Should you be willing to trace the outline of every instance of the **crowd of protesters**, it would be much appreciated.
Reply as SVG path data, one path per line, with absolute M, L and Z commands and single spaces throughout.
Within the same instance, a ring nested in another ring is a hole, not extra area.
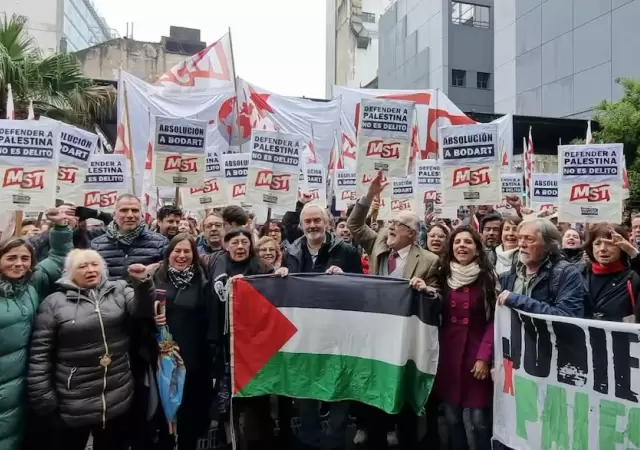
M 235 205 L 207 213 L 202 222 L 185 216 L 178 206 L 163 206 L 152 223 L 144 223 L 140 201 L 132 195 L 120 195 L 112 213 L 64 204 L 47 212 L 44 221 L 22 221 L 16 237 L 3 238 L 0 245 L 0 450 L 41 449 L 83 450 L 92 435 L 94 450 L 169 450 L 176 444 L 167 428 L 154 379 L 159 350 L 156 338 L 157 328 L 168 324 L 186 366 L 184 396 L 177 417 L 178 449 L 194 450 L 214 419 L 231 443 L 232 430 L 243 430 L 237 437 L 240 449 L 345 449 L 348 415 L 356 416 L 357 431 L 352 446 L 365 449 L 440 449 L 443 435 L 450 450 L 492 449 L 492 405 L 493 319 L 497 304 L 533 313 L 638 323 L 640 216 L 627 218 L 628 223 L 597 224 L 586 229 L 580 224 L 557 223 L 554 217 L 526 210 L 518 198 L 509 198 L 514 214 L 503 217 L 489 206 L 478 207 L 464 220 L 444 220 L 403 211 L 387 222 L 377 220 L 379 196 L 385 186 L 379 174 L 366 194 L 345 214 L 336 218 L 302 194 L 295 210 L 258 227 L 250 213 Z M 425 300 L 441 303 L 440 360 L 435 384 L 421 419 L 407 409 L 394 416 L 354 402 L 321 403 L 307 398 L 294 400 L 301 429 L 295 438 L 289 425 L 295 406 L 290 398 L 231 399 L 230 392 L 228 321 L 224 300 L 227 279 L 234 277 L 273 273 L 282 276 L 299 272 L 358 273 L 405 279 L 413 288 L 423 292 Z M 329 430 L 323 429 L 319 411 L 328 412 Z M 163 296 L 167 308 L 158 312 L 153 301 Z M 280 426 L 276 437 L 272 420 L 277 418 Z M 418 433 L 420 419 L 427 433 Z

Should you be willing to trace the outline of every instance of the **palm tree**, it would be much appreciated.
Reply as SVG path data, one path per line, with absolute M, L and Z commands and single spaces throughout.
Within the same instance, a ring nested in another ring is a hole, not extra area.
M 44 57 L 33 38 L 27 34 L 25 18 L 13 15 L 10 19 L 4 16 L 4 21 L 0 16 L 0 104 L 1 118 L 5 117 L 7 85 L 11 84 L 17 118 L 26 118 L 29 101 L 33 100 L 34 108 L 37 115 L 43 115 L 90 129 L 95 122 L 111 113 L 116 101 L 116 93 L 114 87 L 97 85 L 93 80 L 84 76 L 79 62 L 73 54 L 59 53 Z

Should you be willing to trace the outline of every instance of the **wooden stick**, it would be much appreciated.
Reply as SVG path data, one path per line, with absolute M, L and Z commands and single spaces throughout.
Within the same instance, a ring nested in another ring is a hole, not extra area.
M 41 227 L 43 215 L 43 212 L 40 212 L 37 219 L 36 224 L 36 228 L 40 229 L 39 228 Z
M 24 211 L 16 211 L 15 214 L 15 227 L 13 232 L 13 236 L 16 237 L 20 236 L 22 225 L 24 215 Z

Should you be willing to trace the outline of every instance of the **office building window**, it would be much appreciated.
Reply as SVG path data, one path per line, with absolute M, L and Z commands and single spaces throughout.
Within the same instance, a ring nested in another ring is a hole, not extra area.
M 452 4 L 452 23 L 457 24 L 471 26 L 481 28 L 490 28 L 490 8 L 487 6 L 476 5 L 468 3 L 453 1 Z
M 368 23 L 376 23 L 376 16 L 375 14 L 366 12 L 362 12 L 362 21 Z
M 477 72 L 477 88 L 480 89 L 489 89 L 489 85 L 490 75 L 489 73 Z
M 466 71 L 453 69 L 452 72 L 452 86 L 461 87 L 465 87 L 466 85 Z

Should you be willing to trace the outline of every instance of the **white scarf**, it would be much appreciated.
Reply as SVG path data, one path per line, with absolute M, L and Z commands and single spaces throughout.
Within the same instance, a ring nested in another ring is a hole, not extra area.
M 475 261 L 465 266 L 455 262 L 451 262 L 450 265 L 451 274 L 447 279 L 448 286 L 452 289 L 457 289 L 471 284 L 475 282 L 480 272 L 480 267 Z
M 514 253 L 518 250 L 518 247 L 510 250 L 503 250 L 503 244 L 495 248 L 496 258 L 496 263 L 495 265 L 496 273 L 500 274 L 507 271 L 511 270 L 513 262 L 513 257 Z

